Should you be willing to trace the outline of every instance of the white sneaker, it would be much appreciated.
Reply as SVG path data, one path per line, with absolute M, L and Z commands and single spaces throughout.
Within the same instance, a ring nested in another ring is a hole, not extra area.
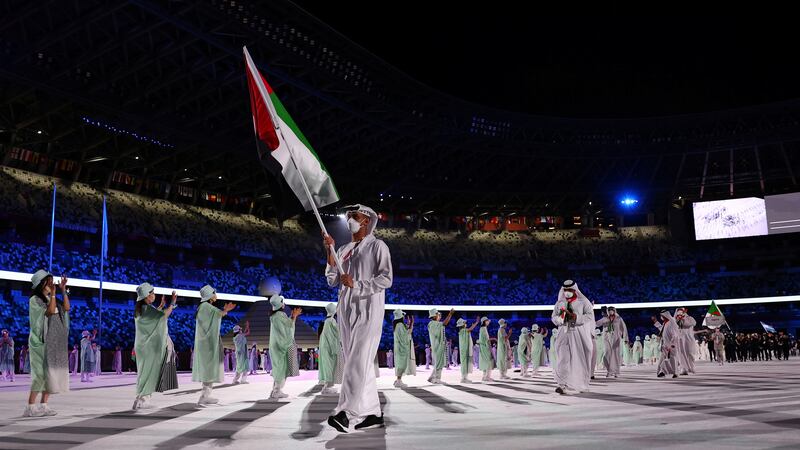
M 57 412 L 48 406 L 45 406 L 40 408 L 40 412 L 41 411 L 43 416 L 53 416 L 57 415 Z
M 219 400 L 215 398 L 211 397 L 201 397 L 198 401 L 199 406 L 200 405 L 213 404 L 218 404 Z
M 132 411 L 137 411 L 141 406 L 141 400 L 138 398 L 136 398 L 132 407 Z
M 155 405 L 149 401 L 149 399 L 144 398 L 140 400 L 139 407 L 141 409 L 151 409 L 155 407 Z
M 44 414 L 42 410 L 37 406 L 39 405 L 27 405 L 23 413 L 23 417 L 40 417 L 44 416 Z
M 397 388 L 406 388 L 407 386 L 405 383 L 400 380 L 395 380 L 393 385 Z
M 250 384 L 248 381 L 244 380 L 243 381 L 242 379 L 241 384 Z
M 471 384 L 474 383 L 470 380 L 466 378 L 462 378 L 461 381 L 461 383 L 467 384 Z

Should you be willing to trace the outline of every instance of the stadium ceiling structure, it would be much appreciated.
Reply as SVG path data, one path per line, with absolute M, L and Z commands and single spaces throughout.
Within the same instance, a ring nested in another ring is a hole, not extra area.
M 9 164 L 14 147 L 43 153 L 51 163 L 38 171 L 52 174 L 57 160 L 74 161 L 68 178 L 103 187 L 112 185 L 115 173 L 232 196 L 250 197 L 266 208 L 270 206 L 268 177 L 257 163 L 242 51 L 244 44 L 332 174 L 344 202 L 362 202 L 398 212 L 427 211 L 467 216 L 482 210 L 533 214 L 577 211 L 590 202 L 612 204 L 623 191 L 637 191 L 647 205 L 668 205 L 671 200 L 756 195 L 796 190 L 800 169 L 800 100 L 698 114 L 638 119 L 571 119 L 507 112 L 462 101 L 419 83 L 287 1 L 255 2 L 224 0 L 41 1 L 8 0 L 0 11 L 0 137 L 4 164 Z

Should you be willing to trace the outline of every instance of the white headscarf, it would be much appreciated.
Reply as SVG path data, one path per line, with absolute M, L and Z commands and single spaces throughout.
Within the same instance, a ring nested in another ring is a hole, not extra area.
M 562 301 L 567 302 L 567 299 L 565 295 L 565 289 L 564 285 L 569 285 L 566 287 L 573 289 L 576 296 L 576 300 L 581 298 L 589 301 L 587 297 L 582 293 L 578 287 L 577 283 L 571 280 L 566 280 L 562 285 L 559 291 L 558 296 L 558 301 Z
M 373 234 L 373 233 L 377 226 L 378 219 L 378 215 L 373 209 L 361 204 L 356 204 L 344 207 L 349 211 L 356 211 L 369 217 L 370 218 L 368 231 L 368 235 Z

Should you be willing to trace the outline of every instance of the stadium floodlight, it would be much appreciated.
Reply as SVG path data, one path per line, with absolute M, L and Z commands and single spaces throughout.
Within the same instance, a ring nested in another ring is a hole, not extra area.
M 627 195 L 620 200 L 620 205 L 627 208 L 632 208 L 636 206 L 639 202 L 639 200 L 632 196 L 628 195 Z

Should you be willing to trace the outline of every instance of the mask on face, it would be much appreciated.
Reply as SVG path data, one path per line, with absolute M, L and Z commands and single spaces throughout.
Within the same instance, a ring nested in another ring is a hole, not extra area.
M 361 229 L 361 225 L 358 221 L 353 218 L 349 218 L 347 222 L 349 230 L 351 234 L 355 234 Z
M 574 293 L 570 291 L 566 291 L 565 293 L 565 297 L 568 299 L 569 299 L 573 298 L 575 294 Z

